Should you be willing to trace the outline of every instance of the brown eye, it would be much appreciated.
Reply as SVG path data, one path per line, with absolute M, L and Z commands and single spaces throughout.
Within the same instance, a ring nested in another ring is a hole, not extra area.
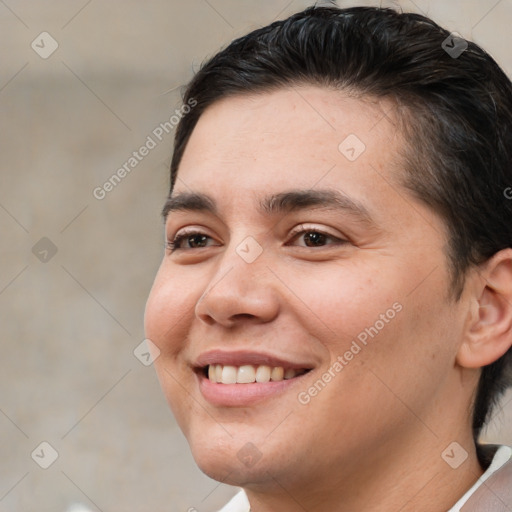
M 307 246 L 316 246 L 323 245 L 325 242 L 326 238 L 329 238 L 325 234 L 318 232 L 314 232 L 313 231 L 305 233 L 304 239 L 306 243 Z
M 308 229 L 303 229 L 294 233 L 291 240 L 299 239 L 303 239 L 305 244 L 300 244 L 301 247 L 313 248 L 316 247 L 324 247 L 330 245 L 338 245 L 342 244 L 347 243 L 347 241 L 325 232 L 315 229 L 310 228 Z M 335 242 L 328 243 L 329 239 Z
M 186 232 L 178 235 L 171 241 L 167 241 L 167 247 L 173 252 L 176 250 L 189 250 L 199 248 L 203 248 L 207 246 L 206 244 L 208 239 L 211 239 L 211 237 L 201 232 L 198 231 L 192 232 Z M 182 242 L 185 241 L 190 247 L 182 247 Z
M 184 237 L 185 238 L 186 238 L 188 243 L 191 244 L 191 245 L 193 249 L 196 244 L 199 244 L 195 247 L 199 246 L 200 247 L 204 247 L 207 239 L 208 237 L 205 235 L 198 234 L 194 234 Z

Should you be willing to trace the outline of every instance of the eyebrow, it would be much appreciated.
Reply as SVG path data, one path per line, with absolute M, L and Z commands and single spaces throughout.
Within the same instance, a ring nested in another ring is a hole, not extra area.
M 332 189 L 308 189 L 304 190 L 292 190 L 266 196 L 259 203 L 259 213 L 269 216 L 274 216 L 309 209 L 314 207 L 329 210 L 342 211 L 351 215 L 368 225 L 376 225 L 368 209 L 362 204 L 340 191 Z M 194 192 L 182 192 L 168 198 L 162 211 L 162 216 L 166 219 L 171 212 L 180 211 L 195 211 L 206 212 L 218 216 L 218 208 L 213 198 L 206 194 Z

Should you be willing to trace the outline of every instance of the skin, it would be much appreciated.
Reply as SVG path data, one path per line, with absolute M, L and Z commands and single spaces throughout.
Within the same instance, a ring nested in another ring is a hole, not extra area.
M 470 406 L 482 365 L 497 359 L 510 347 L 510 295 L 512 268 L 509 250 L 503 251 L 485 266 L 469 272 L 462 298 L 455 303 L 450 293 L 450 278 L 445 249 L 448 234 L 443 220 L 400 185 L 402 140 L 394 122 L 392 106 L 313 86 L 303 86 L 248 96 L 229 97 L 212 105 L 201 116 L 184 153 L 174 192 L 206 192 L 217 202 L 219 215 L 202 212 L 171 212 L 166 221 L 167 240 L 192 227 L 211 237 L 204 248 L 185 240 L 174 253 L 167 249 L 146 305 L 145 334 L 161 351 L 154 364 L 163 390 L 199 466 L 209 477 L 246 489 L 253 512 L 282 511 L 447 511 L 483 473 L 478 463 L 471 434 Z M 199 354 L 211 349 L 233 350 L 249 348 L 309 362 L 315 368 L 283 392 L 250 407 L 219 407 L 204 400 L 191 366 Z M 256 201 L 268 194 L 293 189 L 337 189 L 365 206 L 373 218 L 372 226 L 345 212 L 311 208 L 275 217 L 259 214 Z M 298 393 L 309 389 L 350 347 L 356 336 L 374 323 L 397 302 L 402 308 L 306 406 L 297 401 Z M 235 250 L 248 235 L 258 241 L 264 251 L 253 263 L 246 263 Z M 366 150 L 352 163 L 337 148 L 350 133 L 365 143 Z M 455 470 L 440 456 L 454 440 L 468 453 L 467 459 Z M 317 246 L 308 245 L 305 233 L 289 236 L 302 223 L 308 232 L 318 229 L 333 236 Z M 250 442 L 262 457 L 248 468 L 236 453 Z

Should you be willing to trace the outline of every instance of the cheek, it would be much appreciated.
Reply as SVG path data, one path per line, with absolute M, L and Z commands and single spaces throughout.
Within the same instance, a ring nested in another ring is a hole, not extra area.
M 456 322 L 444 297 L 447 276 L 440 269 L 419 287 L 413 289 L 426 270 L 412 266 L 406 273 L 401 266 L 384 266 L 380 261 L 378 269 L 345 263 L 337 266 L 328 273 L 311 271 L 303 274 L 308 278 L 295 279 L 293 289 L 306 307 L 302 315 L 297 315 L 298 321 L 321 342 L 331 356 L 325 363 L 325 371 L 341 356 L 345 385 L 368 388 L 368 397 L 389 393 L 375 375 L 398 392 L 408 396 L 411 382 L 418 382 L 423 389 L 431 392 L 449 370 L 457 339 Z
M 146 305 L 144 319 L 145 333 L 146 337 L 155 343 L 163 353 L 174 353 L 185 340 L 187 327 L 194 314 L 197 300 L 190 289 L 190 285 L 178 274 L 172 276 L 163 263 L 158 272 L 149 295 Z
M 180 357 L 186 345 L 190 325 L 194 317 L 198 294 L 190 289 L 190 278 L 186 278 L 179 272 L 172 271 L 164 261 L 157 274 L 146 303 L 144 318 L 145 337 L 152 341 L 160 349 L 160 354 L 153 363 L 156 372 L 162 389 L 169 405 L 180 427 L 186 434 L 189 422 L 185 419 L 190 415 L 194 401 L 188 398 L 188 381 L 191 377 L 184 361 Z
M 379 272 L 372 272 L 367 268 L 345 262 L 333 266 L 329 269 L 313 269 L 301 273 L 301 278 L 290 276 L 293 290 L 300 301 L 295 300 L 295 304 L 303 311 L 302 315 L 296 310 L 298 320 L 317 336 L 331 352 L 333 356 L 345 352 L 353 339 L 368 337 L 367 330 L 376 325 L 378 331 L 386 330 L 399 314 L 402 308 L 397 299 L 402 295 L 397 285 L 398 280 L 393 280 Z
M 178 370 L 178 358 L 182 345 L 186 335 L 182 326 L 180 329 L 179 317 L 174 306 L 178 306 L 175 295 L 169 292 L 169 287 L 161 285 L 157 277 L 150 293 L 146 306 L 145 317 L 145 336 L 159 348 L 160 353 L 153 363 L 161 388 L 169 406 L 178 424 L 182 430 L 187 429 L 188 401 L 183 399 L 184 388 L 182 382 L 182 375 Z

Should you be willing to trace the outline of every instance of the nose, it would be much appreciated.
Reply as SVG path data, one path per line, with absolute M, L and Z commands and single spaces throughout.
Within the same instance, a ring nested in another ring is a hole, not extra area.
M 277 315 L 279 311 L 279 302 L 275 274 L 267 267 L 268 261 L 264 256 L 264 252 L 254 261 L 248 263 L 237 253 L 234 247 L 228 247 L 207 285 L 205 291 L 196 304 L 195 311 L 196 317 L 208 325 L 218 324 L 228 328 L 245 321 L 250 321 L 256 323 L 264 323 L 272 321 Z

